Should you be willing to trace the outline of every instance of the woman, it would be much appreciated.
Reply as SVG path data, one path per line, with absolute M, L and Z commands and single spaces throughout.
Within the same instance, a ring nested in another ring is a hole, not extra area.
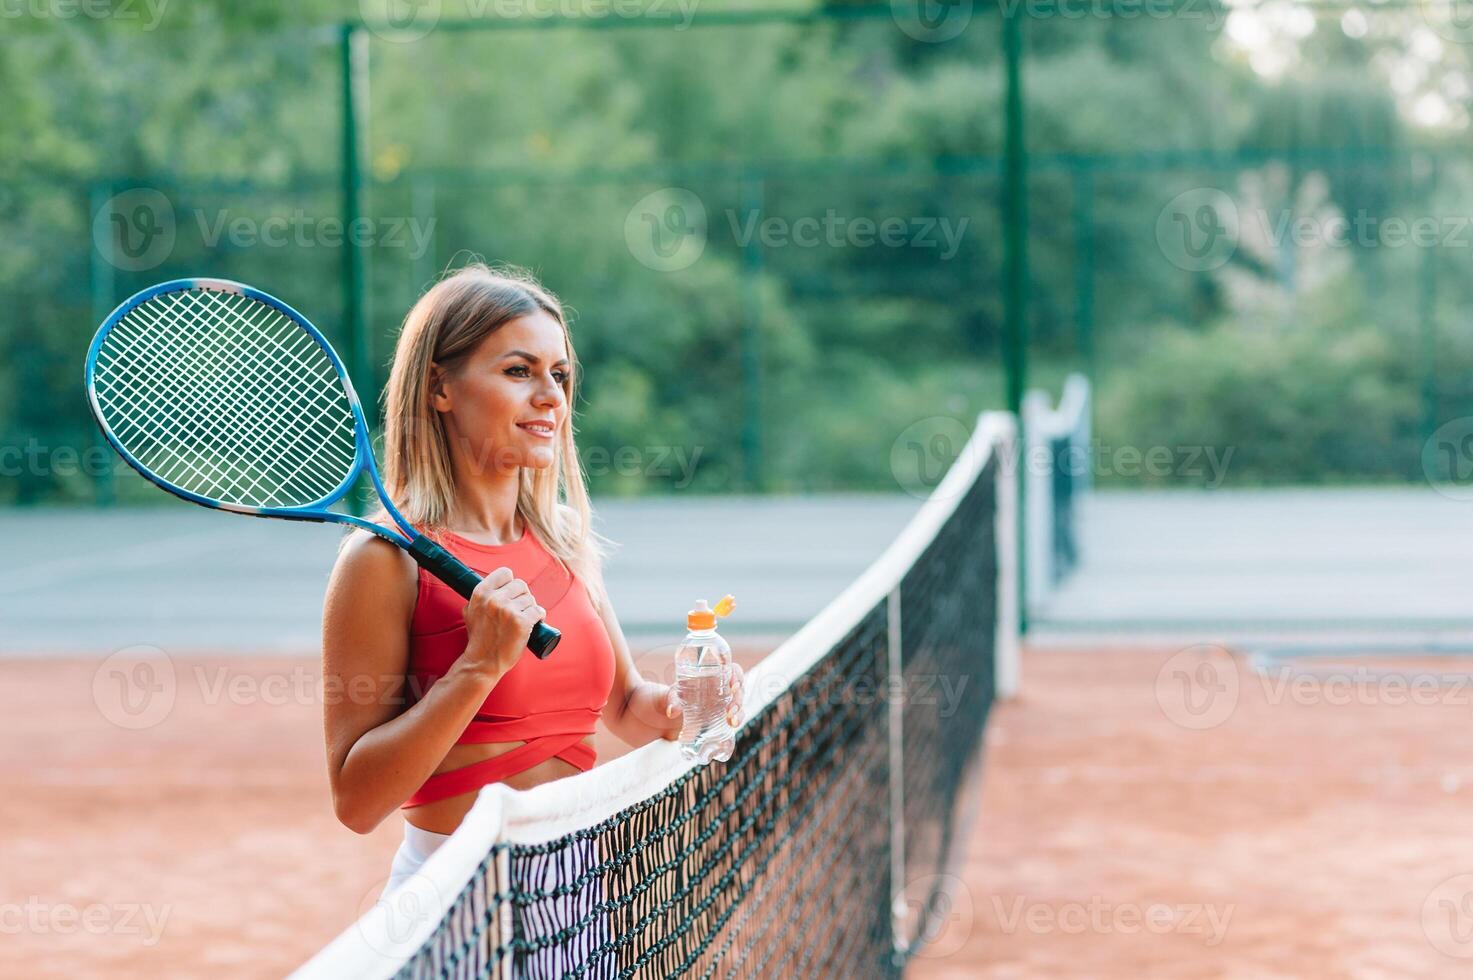
M 407 517 L 485 578 L 468 603 L 391 545 L 362 531 L 347 538 L 330 580 L 324 613 L 324 681 L 343 693 L 324 709 L 329 771 L 336 815 L 351 830 L 368 834 L 397 808 L 404 808 L 405 838 L 394 861 L 389 888 L 408 877 L 457 827 L 483 785 L 498 781 L 520 790 L 592 768 L 592 736 L 597 719 L 631 746 L 678 737 L 682 718 L 669 686 L 643 679 L 636 668 L 602 582 L 602 543 L 591 529 L 590 506 L 574 443 L 572 412 L 578 367 L 563 309 L 529 274 L 476 265 L 455 272 L 428 291 L 407 315 L 398 341 L 386 395 L 384 486 Z M 541 661 L 524 648 L 531 629 L 541 619 L 564 634 L 552 656 Z M 732 721 L 740 711 L 740 675 L 738 671 Z

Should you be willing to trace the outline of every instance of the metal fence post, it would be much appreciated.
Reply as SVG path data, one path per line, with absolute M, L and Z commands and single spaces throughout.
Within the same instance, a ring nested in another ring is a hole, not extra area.
M 1021 66 L 1023 55 L 1022 18 L 1026 15 L 1015 6 L 1008 6 L 1003 13 L 1004 44 L 1006 63 L 1006 118 L 1004 202 L 1005 246 L 1005 329 L 1007 408 L 1019 418 L 1027 379 L 1027 347 L 1028 343 L 1027 300 L 1028 269 L 1027 260 L 1027 158 L 1025 142 Z M 1020 629 L 1027 630 L 1025 529 L 1020 521 L 1018 540 Z M 1023 482 L 1024 466 L 1019 465 L 1017 475 L 1020 499 L 1025 492 Z
M 763 364 L 761 279 L 763 268 L 763 256 L 760 243 L 754 236 L 742 245 L 743 324 L 742 328 L 741 363 L 744 396 L 741 440 L 745 490 L 761 491 L 766 484 L 763 462 Z M 750 173 L 743 178 L 741 187 L 742 205 L 748 214 L 756 214 L 760 218 L 765 201 L 765 175 Z
M 366 278 L 366 250 L 356 230 L 364 211 L 363 177 L 368 87 L 368 38 L 361 25 L 343 22 L 340 26 L 339 46 L 342 93 L 342 134 L 341 187 L 344 230 L 342 274 L 343 334 L 348 372 L 356 386 L 366 385 L 359 396 L 369 408 L 377 403 L 376 379 L 371 370 L 364 289 Z M 353 492 L 345 499 L 351 511 L 358 514 L 364 506 L 359 494 Z
M 89 270 L 92 324 L 101 325 L 115 306 L 116 270 L 111 252 L 112 237 L 107 238 L 108 254 L 102 254 L 103 243 L 94 236 L 93 246 L 89 251 Z M 94 476 L 94 501 L 99 508 L 112 506 L 116 499 L 114 473 L 116 458 L 94 426 L 90 430 L 93 444 L 106 450 L 100 456 L 108 462 Z M 99 181 L 90 185 L 88 197 L 88 213 L 94 223 L 104 207 L 110 207 L 114 189 L 110 181 Z
M 1418 314 L 1422 367 L 1423 439 L 1430 440 L 1439 423 L 1439 390 L 1437 374 L 1438 358 L 1437 289 L 1437 244 L 1423 248 L 1419 271 Z M 1434 209 L 1439 173 L 1436 159 L 1427 160 L 1428 167 L 1423 200 Z

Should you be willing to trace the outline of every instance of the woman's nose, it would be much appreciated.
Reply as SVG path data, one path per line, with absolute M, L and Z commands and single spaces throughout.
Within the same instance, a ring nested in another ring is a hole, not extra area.
M 564 394 L 560 386 L 554 381 L 549 381 L 538 387 L 534 398 L 536 405 L 554 407 L 560 404 L 564 398 Z

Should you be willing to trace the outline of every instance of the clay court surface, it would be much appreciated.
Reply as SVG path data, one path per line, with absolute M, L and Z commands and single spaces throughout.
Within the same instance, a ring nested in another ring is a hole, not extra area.
M 916 977 L 1420 977 L 1465 975 L 1473 957 L 1473 839 L 1468 820 L 1473 771 L 1463 738 L 1473 706 L 1466 660 L 1355 659 L 1256 673 L 1246 659 L 1209 648 L 1180 650 L 1028 652 L 1022 697 L 996 708 L 990 723 L 984 787 L 946 923 L 909 972 Z M 334 822 L 324 779 L 315 662 L 298 658 L 174 658 L 174 692 L 161 718 L 118 700 L 118 681 L 92 660 L 6 662 L 10 689 L 0 806 L 7 831 L 0 889 L 6 903 L 0 974 L 32 976 L 279 976 L 321 947 L 377 895 L 400 832 L 394 821 L 361 838 Z M 133 678 L 160 691 L 158 676 Z

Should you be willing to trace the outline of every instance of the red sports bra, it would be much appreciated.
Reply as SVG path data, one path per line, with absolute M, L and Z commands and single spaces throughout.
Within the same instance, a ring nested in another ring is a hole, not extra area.
M 581 582 L 547 552 L 525 524 L 521 539 L 508 545 L 481 545 L 445 531 L 436 535 L 442 546 L 482 576 L 503 565 L 528 584 L 534 597 L 547 611 L 545 622 L 563 634 L 554 652 L 544 661 L 525 649 L 519 661 L 494 687 L 456 744 L 521 741 L 525 744 L 496 757 L 432 776 L 403 806 L 410 808 L 468 793 L 557 757 L 584 771 L 593 767 L 596 754 L 582 739 L 592 733 L 610 694 L 614 673 L 614 654 L 607 630 Z M 465 599 L 421 568 L 416 605 L 410 627 L 409 677 L 412 691 L 421 694 L 450 668 L 466 647 Z

